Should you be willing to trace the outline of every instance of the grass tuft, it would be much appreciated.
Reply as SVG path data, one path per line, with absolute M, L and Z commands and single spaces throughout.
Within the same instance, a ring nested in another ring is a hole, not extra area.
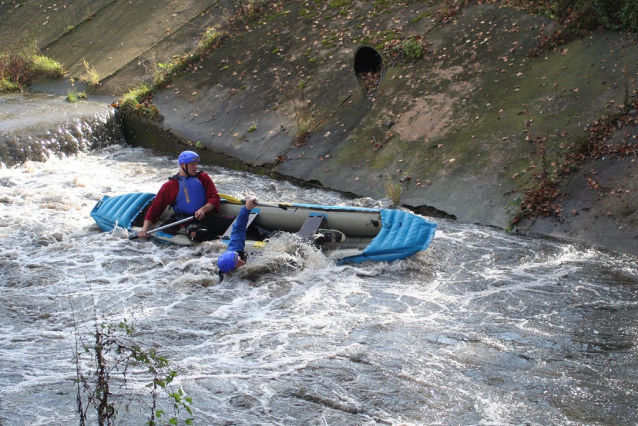
M 203 51 L 208 51 L 218 47 L 225 37 L 227 35 L 217 27 L 208 27 L 204 32 L 198 44 L 198 50 Z
M 37 54 L 33 54 L 32 58 L 31 56 L 33 71 L 38 75 L 47 78 L 58 78 L 64 76 L 65 72 L 60 63 L 48 57 L 41 55 Z
M 399 182 L 395 182 L 389 175 L 385 183 L 385 188 L 386 196 L 392 201 L 394 205 L 400 205 L 401 200 L 403 191 L 403 188 Z
M 94 67 L 89 65 L 89 64 L 84 58 L 83 60 L 83 64 L 87 73 L 89 77 L 87 82 L 91 86 L 98 86 L 100 83 L 100 77 L 98 73 Z
M 66 96 L 67 101 L 73 103 L 77 102 L 81 99 L 88 99 L 87 93 L 83 92 L 79 92 L 76 88 L 74 84 L 74 79 L 71 79 L 71 86 L 68 91 L 67 94 L 67 98 Z
M 124 95 L 120 103 L 121 110 L 130 114 L 145 117 L 151 120 L 161 120 L 162 118 L 157 107 L 152 104 L 153 89 L 145 83 L 144 83 L 139 86 L 130 90 L 128 93 Z

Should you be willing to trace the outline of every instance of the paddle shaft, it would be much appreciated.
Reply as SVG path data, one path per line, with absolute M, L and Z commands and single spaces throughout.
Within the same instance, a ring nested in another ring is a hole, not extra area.
M 279 208 L 284 210 L 288 210 L 288 206 L 284 204 L 278 204 L 263 202 L 259 201 L 254 203 L 257 205 L 259 205 L 272 207 Z M 241 202 L 245 204 L 246 200 L 242 198 Z
M 149 234 L 149 235 L 165 229 L 171 228 L 172 227 L 189 221 L 195 219 L 195 216 L 191 216 L 186 218 L 185 218 L 160 227 L 154 229 L 146 232 Z M 139 236 L 135 235 L 130 237 L 129 238 L 130 240 L 135 239 Z
M 228 195 L 222 194 L 218 194 L 227 201 L 234 204 L 245 204 L 246 200 L 247 199 L 241 199 Z M 284 204 L 277 204 L 261 202 L 257 202 L 254 204 L 273 207 L 280 208 L 284 210 L 288 210 L 288 206 Z

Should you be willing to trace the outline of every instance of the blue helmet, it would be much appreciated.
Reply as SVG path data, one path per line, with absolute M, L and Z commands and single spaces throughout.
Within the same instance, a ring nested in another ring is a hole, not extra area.
M 232 271 L 235 267 L 239 258 L 239 254 L 234 251 L 227 251 L 220 256 L 217 260 L 217 264 L 220 272 L 225 273 Z
M 200 158 L 198 154 L 192 151 L 184 151 L 179 155 L 178 160 L 179 165 L 187 164 L 191 162 L 199 162 Z

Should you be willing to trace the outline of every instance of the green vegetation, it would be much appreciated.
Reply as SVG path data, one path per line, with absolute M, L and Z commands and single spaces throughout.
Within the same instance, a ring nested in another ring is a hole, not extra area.
M 634 0 L 545 0 L 538 2 L 527 1 L 518 7 L 529 12 L 548 16 L 559 21 L 564 27 L 556 31 L 553 36 L 541 42 L 532 54 L 537 55 L 546 50 L 554 48 L 571 40 L 584 37 L 591 31 L 599 28 L 617 30 L 625 30 L 638 31 L 638 3 Z
M 191 54 L 183 56 L 175 55 L 169 63 L 158 63 L 153 83 L 154 88 L 166 87 L 173 79 L 184 72 L 195 71 L 197 62 L 202 60 L 206 55 L 217 48 L 222 45 L 229 35 L 228 31 L 222 29 L 218 26 L 206 28 L 196 48 Z M 226 65 L 222 70 L 229 69 Z
M 64 75 L 65 73 L 61 65 L 57 62 L 47 57 L 40 54 L 35 45 L 30 46 L 13 48 L 6 53 L 0 54 L 0 92 L 15 91 L 20 91 L 25 90 L 28 85 L 39 78 L 58 78 Z
M 145 83 L 131 90 L 126 94 L 124 96 L 120 102 L 120 107 L 123 112 L 132 114 L 133 115 L 142 116 L 152 120 L 161 120 L 161 116 L 157 107 L 152 104 L 153 89 Z
M 87 73 L 89 77 L 87 81 L 90 86 L 98 86 L 100 83 L 100 78 L 98 73 L 93 66 L 90 66 L 88 62 L 84 59 L 83 60 L 83 64 Z
M 330 0 L 330 7 L 335 8 L 339 8 L 346 7 L 351 5 L 351 0 Z
M 171 384 L 178 373 L 171 369 L 168 360 L 153 349 L 144 349 L 135 341 L 134 328 L 124 320 L 116 326 L 101 324 L 95 319 L 95 329 L 84 336 L 76 328 L 76 352 L 74 358 L 76 364 L 77 406 L 79 417 L 79 425 L 84 426 L 90 423 L 89 409 L 94 409 L 98 424 L 102 426 L 119 424 L 123 421 L 118 415 L 126 415 L 126 411 L 134 403 L 132 391 L 128 397 L 127 383 L 133 376 L 138 380 L 147 378 L 150 398 L 148 426 L 166 424 L 162 418 L 166 413 L 158 407 L 159 395 L 163 392 L 173 404 L 174 416 L 167 420 L 169 424 L 177 425 L 180 411 L 184 410 L 192 417 L 192 399 L 185 396 L 182 389 L 173 390 Z M 184 419 L 186 425 L 193 425 L 193 418 Z M 124 412 L 120 414 L 119 407 L 124 407 Z
M 412 23 L 417 23 L 424 19 L 424 18 L 428 18 L 432 16 L 432 12 L 428 10 L 425 11 L 421 13 L 411 20 Z
M 295 114 L 297 129 L 294 140 L 293 141 L 295 146 L 300 146 L 305 144 L 309 138 L 310 134 L 314 121 L 313 117 L 311 113 L 307 111 L 307 105 L 303 93 L 303 87 L 301 90 L 302 94 L 301 102 L 302 106 L 299 109 L 296 102 L 294 102 L 295 110 Z
M 618 30 L 623 29 L 638 31 L 638 3 L 634 0 L 487 0 L 482 3 L 490 3 L 497 4 L 503 7 L 509 7 L 524 10 L 530 13 L 547 16 L 562 23 L 565 27 L 557 36 L 559 43 L 575 38 L 581 37 L 589 31 L 599 28 L 613 29 Z M 438 6 L 435 19 L 439 23 L 449 23 L 463 7 L 469 4 L 470 0 L 443 0 Z M 430 16 L 426 13 L 418 16 L 413 22 L 417 22 L 424 16 Z M 374 6 L 380 6 L 389 0 L 382 1 L 378 0 Z
M 81 99 L 88 99 L 86 92 L 79 92 L 73 87 L 68 91 L 67 96 L 67 101 L 73 103 L 77 102 Z
M 253 21 L 259 18 L 261 14 L 262 8 L 268 3 L 267 0 L 237 0 L 237 6 L 239 10 L 238 18 L 245 22 Z
M 385 188 L 385 193 L 388 198 L 392 201 L 394 205 L 399 205 L 402 197 L 403 189 L 400 183 L 394 181 L 392 177 L 388 175 L 384 186 Z
M 328 49 L 333 48 L 336 46 L 337 41 L 338 37 L 336 33 L 329 33 L 328 35 L 324 36 L 322 40 L 321 41 L 322 46 Z
M 638 31 L 638 3 L 634 0 L 554 0 L 549 3 L 549 10 L 560 20 L 566 22 L 576 30 L 591 30 L 599 27 L 603 27 L 609 29 L 629 29 L 634 31 Z
M 13 92 L 22 90 L 22 86 L 21 86 L 17 83 L 14 82 L 9 79 L 3 77 L 1 78 L 0 79 L 0 92 Z
M 121 105 L 122 108 L 128 108 L 130 107 L 135 108 L 146 98 L 151 95 L 152 89 L 148 85 L 144 84 L 136 88 L 132 89 L 122 98 Z
M 210 27 L 205 30 L 199 43 L 197 49 L 200 51 L 209 51 L 214 49 L 218 47 L 223 41 L 226 36 L 225 32 L 221 31 L 219 27 L 215 26 L 216 27 Z
M 418 59 L 422 58 L 425 54 L 425 50 L 422 43 L 415 37 L 413 36 L 403 41 L 400 47 L 403 53 L 407 58 Z

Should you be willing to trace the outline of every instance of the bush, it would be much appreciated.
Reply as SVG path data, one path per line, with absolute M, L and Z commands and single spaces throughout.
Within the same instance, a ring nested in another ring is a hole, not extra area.
M 178 418 L 182 410 L 192 417 L 192 399 L 186 396 L 181 387 L 174 389 L 172 383 L 177 375 L 166 357 L 159 355 L 155 349 L 145 349 L 137 343 L 134 333 L 134 327 L 125 320 L 116 325 L 100 323 L 96 318 L 94 331 L 76 329 L 76 349 L 74 360 L 76 364 L 77 408 L 80 426 L 94 424 L 91 420 L 96 417 L 99 426 L 109 426 L 117 424 L 124 424 L 124 418 L 130 406 L 139 405 L 143 402 L 136 397 L 134 391 L 128 388 L 128 383 L 133 376 L 138 380 L 142 377 L 150 382 L 145 386 L 149 389 L 149 419 L 146 425 L 153 426 L 165 424 L 164 415 L 170 415 L 158 407 L 160 396 L 163 392 L 173 406 L 174 416 L 167 420 L 168 424 L 178 425 Z M 184 419 L 185 425 L 193 425 L 193 417 Z M 126 410 L 119 409 L 126 406 Z
M 404 41 L 401 46 L 404 55 L 408 58 L 419 59 L 424 56 L 424 50 L 423 46 L 419 40 L 418 41 L 415 37 L 411 37 Z
M 602 27 L 608 29 L 626 29 L 638 31 L 638 2 L 635 0 L 555 0 L 552 7 L 555 15 L 561 20 L 567 20 L 581 29 L 590 30 L 598 27 Z
M 23 90 L 38 77 L 57 78 L 64 75 L 64 71 L 61 65 L 57 62 L 47 57 L 40 54 L 35 46 L 29 46 L 25 47 L 14 47 L 6 53 L 0 54 L 0 91 L 14 91 Z
M 638 31 L 638 2 L 634 1 L 627 1 L 623 8 L 622 8 L 620 16 L 622 24 L 626 27 L 634 31 Z

